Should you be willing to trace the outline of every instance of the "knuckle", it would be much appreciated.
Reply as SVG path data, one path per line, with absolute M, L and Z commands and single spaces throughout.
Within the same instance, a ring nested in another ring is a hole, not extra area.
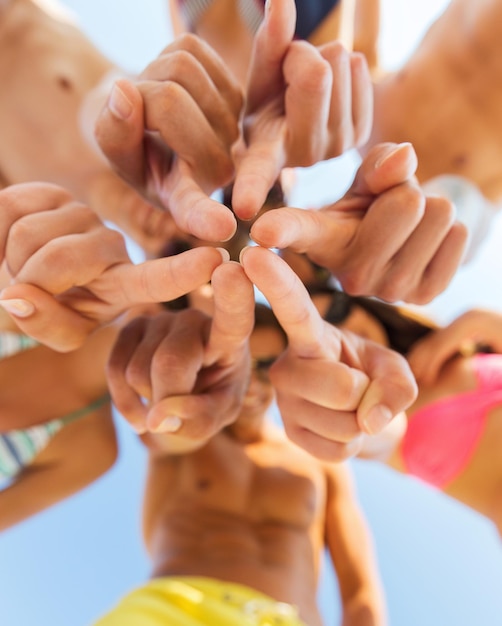
M 443 285 L 438 284 L 437 281 L 427 280 L 423 280 L 419 286 L 408 295 L 407 300 L 418 305 L 424 305 L 430 303 L 437 295 L 443 291 Z
M 426 199 L 421 189 L 417 185 L 410 183 L 404 183 L 397 188 L 398 195 L 396 199 L 399 203 L 399 209 L 400 213 L 413 219 L 419 221 L 424 216 L 426 205 Z
M 403 299 L 411 292 L 412 292 L 417 281 L 412 270 L 405 268 L 394 268 L 392 272 L 387 275 L 378 290 L 378 296 L 388 302 L 395 302 Z
M 125 374 L 125 378 L 128 385 L 133 389 L 139 392 L 144 393 L 146 389 L 150 388 L 150 384 L 149 377 L 145 372 L 143 367 L 133 361 L 127 366 Z
M 155 353 L 152 358 L 151 365 L 152 372 L 158 375 L 163 375 L 163 374 L 172 376 L 178 373 L 183 374 L 186 370 L 186 361 L 181 355 L 168 351 L 163 350 Z
M 202 41 L 195 35 L 191 33 L 184 33 L 177 39 L 179 47 L 189 52 L 194 53 L 202 48 Z
M 362 264 L 346 271 L 340 279 L 341 282 L 344 289 L 348 294 L 353 296 L 368 295 L 373 295 L 374 287 L 373 273 L 367 264 Z
M 328 59 L 331 65 L 340 63 L 349 59 L 349 54 L 343 45 L 343 44 L 338 41 L 333 41 L 328 44 L 322 46 L 321 51 L 322 56 L 326 59 Z
M 180 50 L 173 52 L 170 57 L 169 62 L 171 69 L 170 74 L 176 76 L 182 76 L 194 71 L 194 59 L 193 55 L 186 50 Z
M 14 246 L 18 251 L 23 249 L 27 241 L 29 241 L 30 236 L 33 232 L 33 228 L 30 220 L 21 218 L 16 221 L 9 229 L 9 246 Z
M 435 218 L 438 222 L 440 221 L 446 225 L 452 225 L 456 216 L 456 210 L 454 204 L 446 198 L 431 196 L 426 197 L 426 212 Z

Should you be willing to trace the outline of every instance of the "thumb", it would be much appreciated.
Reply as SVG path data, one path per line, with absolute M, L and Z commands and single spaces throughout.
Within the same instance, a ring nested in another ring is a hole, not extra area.
M 19 329 L 34 339 L 54 350 L 60 352 L 69 352 L 81 346 L 87 337 L 96 327 L 96 322 L 85 318 L 78 313 L 60 303 L 53 295 L 35 286 L 28 284 L 17 284 L 5 288 L 0 294 L 0 306 L 11 315 Z
M 210 247 L 195 248 L 174 256 L 147 261 L 138 265 L 124 264 L 116 266 L 107 271 L 106 285 L 101 287 L 105 293 L 114 294 L 114 305 L 123 310 L 133 305 L 170 301 L 188 293 L 209 282 L 214 270 L 225 261 L 229 259 L 228 253 L 223 249 Z
M 268 248 L 275 247 L 281 249 L 290 248 L 296 252 L 306 252 L 313 246 L 321 248 L 325 239 L 329 239 L 331 230 L 329 226 L 334 221 L 329 219 L 322 211 L 301 209 L 288 207 L 275 209 L 266 213 L 258 218 L 250 230 L 250 236 L 257 243 Z
M 406 182 L 413 178 L 418 164 L 417 157 L 413 146 L 406 142 L 400 144 L 388 143 L 378 144 L 371 149 L 361 164 L 348 194 L 367 195 L 377 195 L 393 187 Z

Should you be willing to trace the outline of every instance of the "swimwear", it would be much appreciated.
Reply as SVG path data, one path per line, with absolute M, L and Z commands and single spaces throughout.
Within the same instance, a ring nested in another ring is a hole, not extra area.
M 279 602 L 249 587 L 209 578 L 179 577 L 166 577 L 152 580 L 123 598 L 116 608 L 97 622 L 94 626 L 287 626 L 305 626 L 298 616 L 296 608 L 289 604 Z
M 499 207 L 487 199 L 473 182 L 458 175 L 445 174 L 426 181 L 422 186 L 425 193 L 442 196 L 450 200 L 455 206 L 457 219 L 465 225 L 469 232 L 468 246 L 463 260 L 464 264 L 472 260 L 479 250 L 488 233 L 490 228 L 499 212 Z
M 340 0 L 296 0 L 297 20 L 295 35 L 300 39 L 308 39 L 333 9 L 339 4 Z M 239 13 L 242 19 L 252 34 L 256 32 L 263 18 L 265 0 L 237 0 Z M 193 31 L 202 14 L 206 11 L 212 0 L 178 0 L 181 11 L 189 27 Z
M 444 398 L 424 406 L 412 415 L 402 442 L 402 458 L 407 472 L 436 487 L 442 489 L 454 480 L 468 465 L 481 439 L 490 410 L 502 404 L 502 354 L 478 354 L 473 359 L 473 365 L 477 381 L 477 389 Z
M 77 419 L 93 412 L 111 400 L 108 393 L 96 401 L 61 418 L 21 430 L 13 430 L 0 434 L 0 484 L 15 477 L 25 468 L 30 465 L 38 454 L 47 446 L 50 441 L 64 426 Z M 36 347 L 38 343 L 29 337 L 11 332 L 0 331 L 0 360 L 25 350 Z

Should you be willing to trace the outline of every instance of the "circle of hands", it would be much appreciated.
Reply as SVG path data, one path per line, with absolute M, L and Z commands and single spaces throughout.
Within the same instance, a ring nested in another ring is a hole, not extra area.
M 321 459 L 341 459 L 359 452 L 364 433 L 376 434 L 414 401 L 417 386 L 404 357 L 322 320 L 300 278 L 272 248 L 300 253 L 335 276 L 347 292 L 418 303 L 428 302 L 446 287 L 461 260 L 466 238 L 465 228 L 455 221 L 453 208 L 445 198 L 425 197 L 415 179 L 416 157 L 411 144 L 379 144 L 365 156 L 348 191 L 340 200 L 316 210 L 283 207 L 259 214 L 269 191 L 285 167 L 305 167 L 365 144 L 371 128 L 372 86 L 363 56 L 345 51 L 338 42 L 318 47 L 293 39 L 295 16 L 293 0 L 270 1 L 263 24 L 256 35 L 245 98 L 214 51 L 193 35 L 184 35 L 166 48 L 137 78 L 116 80 L 94 125 L 96 141 L 113 168 L 130 185 L 134 200 L 124 197 L 127 216 L 126 231 L 155 256 L 166 242 L 180 236 L 201 242 L 183 253 L 133 264 L 121 233 L 105 226 L 98 215 L 58 187 L 40 182 L 9 187 L 0 193 L 0 256 L 11 282 L 0 294 L 1 303 L 22 331 L 60 352 L 76 349 L 95 329 L 119 319 L 122 326 L 108 364 L 109 387 L 117 408 L 138 432 L 171 432 L 172 436 L 204 441 L 237 418 L 250 377 L 249 339 L 254 325 L 255 286 L 264 294 L 287 337 L 287 347 L 269 369 L 287 436 Z M 213 315 L 191 308 L 180 311 L 161 310 L 153 305 L 186 295 L 211 281 L 213 296 Z M 236 233 L 238 220 L 252 224 L 249 233 L 256 246 L 243 247 L 239 261 L 230 261 L 225 245 Z M 211 192 L 233 182 L 232 210 L 210 197 Z M 127 324 L 123 318 L 139 306 L 146 310 Z M 123 228 L 125 216 L 104 215 Z

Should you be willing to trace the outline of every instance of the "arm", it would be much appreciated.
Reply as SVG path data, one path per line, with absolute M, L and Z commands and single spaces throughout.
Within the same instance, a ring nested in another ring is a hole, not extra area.
M 56 434 L 32 465 L 20 474 L 10 486 L 0 492 L 0 532 L 48 508 L 83 489 L 97 479 L 112 467 L 117 457 L 117 446 L 110 405 L 106 405 L 91 415 L 69 424 Z
M 65 187 L 80 200 L 90 205 L 104 218 L 113 221 L 145 247 L 157 246 L 168 230 L 169 224 L 160 210 L 156 210 L 118 177 L 86 137 L 81 125 L 88 94 L 104 79 L 111 74 L 124 75 L 123 71 L 102 55 L 79 30 L 63 11 L 47 11 L 32 0 L 11 0 L 0 22 L 0 79 L 2 83 L 2 99 L 0 103 L 0 129 L 2 136 L 0 151 L 0 171 L 7 184 L 36 180 L 51 182 Z M 151 230 L 155 224 L 157 231 Z
M 325 465 L 328 492 L 326 510 L 325 539 L 338 578 L 343 610 L 343 626 L 382 626 L 386 625 L 385 603 L 370 532 L 360 507 L 357 502 L 351 475 L 346 464 Z
M 379 53 L 378 48 L 380 29 L 381 0 L 356 0 L 356 5 L 354 25 L 354 43 L 353 47 L 354 51 L 361 52 L 366 58 L 370 72 L 375 73 L 379 68 Z
M 229 145 L 238 135 L 237 120 L 242 102 L 239 90 L 225 80 L 226 70 L 209 48 L 191 36 L 175 42 L 137 77 L 125 81 L 125 72 L 103 56 L 70 21 L 46 12 L 33 0 L 12 0 L 0 25 L 0 77 L 3 97 L 0 103 L 0 130 L 3 136 L 0 151 L 0 171 L 9 184 L 39 180 L 61 185 L 105 219 L 112 221 L 150 252 L 156 253 L 173 233 L 172 212 L 184 226 L 183 217 L 198 196 L 200 210 L 206 204 L 214 211 L 216 226 L 207 219 L 195 234 L 207 239 L 223 240 L 231 236 L 235 227 L 233 216 L 206 195 L 231 178 L 232 168 Z M 98 119 L 97 148 L 93 133 Z M 158 133 L 158 141 L 152 141 L 150 130 Z M 182 151 L 179 164 L 176 152 L 178 148 Z M 184 123 L 189 116 L 191 125 Z
M 432 333 L 416 343 L 408 355 L 408 361 L 419 383 L 430 384 L 435 380 L 444 364 L 451 358 L 459 354 L 470 354 L 478 346 L 488 346 L 498 353 L 502 353 L 502 313 L 488 310 L 473 309 L 463 314 L 447 326 Z

